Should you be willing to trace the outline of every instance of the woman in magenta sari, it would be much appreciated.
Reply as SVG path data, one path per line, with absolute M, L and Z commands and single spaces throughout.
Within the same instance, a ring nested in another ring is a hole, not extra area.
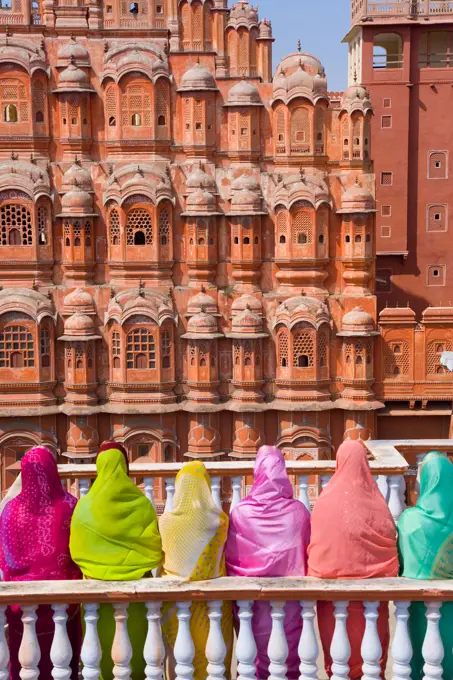
M 293 497 L 293 488 L 288 478 L 284 459 L 280 450 L 276 447 L 264 446 L 259 449 L 255 464 L 253 486 L 248 496 L 239 502 L 231 513 L 228 538 L 226 545 L 226 563 L 228 576 L 268 577 L 291 576 L 305 576 L 307 563 L 307 549 L 310 539 L 310 515 L 304 505 Z M 267 649 L 271 631 L 270 605 L 266 602 L 255 603 L 253 607 L 253 631 L 258 651 L 256 665 L 258 680 L 266 680 L 269 676 L 269 661 Z M 287 661 L 287 680 L 297 680 L 299 676 L 298 646 L 302 629 L 301 610 L 299 602 L 288 602 L 285 609 L 286 613 L 284 626 L 289 649 Z
M 63 489 L 58 473 L 56 461 L 50 450 L 44 447 L 37 447 L 25 454 L 21 465 L 22 491 L 6 505 L 0 518 L 0 567 L 5 581 L 64 580 L 81 579 L 81 573 L 70 557 L 69 548 L 69 536 L 71 519 L 77 500 Z M 53 611 L 50 605 L 40 605 L 37 611 L 36 629 L 41 652 L 41 659 L 39 664 L 40 678 L 46 680 L 51 677 L 52 666 L 50 655 L 54 629 Z M 6 613 L 9 626 L 10 680 L 20 680 L 20 667 L 18 656 L 23 630 L 20 607 L 11 605 Z M 69 606 L 67 629 L 73 650 L 72 663 L 72 680 L 77 680 L 81 639 L 79 606 Z

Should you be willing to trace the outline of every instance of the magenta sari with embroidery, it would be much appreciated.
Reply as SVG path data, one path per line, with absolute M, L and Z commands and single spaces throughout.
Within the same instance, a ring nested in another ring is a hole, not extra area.
M 81 573 L 71 558 L 69 550 L 70 523 L 77 499 L 64 491 L 58 473 L 56 461 L 51 451 L 44 447 L 36 447 L 25 455 L 21 463 L 22 492 L 7 504 L 0 518 L 0 565 L 4 581 L 65 580 L 81 579 Z M 50 650 L 53 638 L 54 624 L 52 619 L 53 611 L 50 605 L 42 605 L 37 609 L 38 617 L 36 627 L 41 653 L 41 660 L 39 666 L 41 680 L 51 679 L 52 665 L 50 659 Z M 8 607 L 7 618 L 9 626 L 10 670 L 10 680 L 20 680 L 18 654 L 23 631 L 20 606 Z M 73 648 L 72 667 L 72 680 L 77 680 L 81 639 L 79 606 L 69 606 L 67 630 Z
M 284 458 L 280 450 L 275 447 L 264 446 L 258 451 L 254 472 L 254 483 L 249 495 L 238 503 L 231 513 L 226 549 L 226 563 L 228 576 L 267 577 L 292 576 L 305 576 L 307 567 L 307 549 L 310 539 L 310 516 L 304 505 L 293 497 L 293 487 L 287 475 Z M 253 606 L 253 631 L 258 650 L 256 665 L 258 680 L 266 680 L 269 675 L 269 661 L 267 649 L 271 631 L 270 605 L 266 602 L 255 602 Z M 289 649 L 287 661 L 289 680 L 299 680 L 299 669 L 298 646 L 302 629 L 301 610 L 299 602 L 288 602 L 285 608 L 286 613 L 284 626 Z

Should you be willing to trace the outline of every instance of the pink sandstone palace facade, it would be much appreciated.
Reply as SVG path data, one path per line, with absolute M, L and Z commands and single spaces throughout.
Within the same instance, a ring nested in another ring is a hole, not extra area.
M 452 375 L 440 367 L 440 353 L 453 343 L 453 309 L 427 308 L 418 320 L 408 307 L 385 307 L 378 316 L 375 292 L 376 218 L 370 127 L 373 111 L 368 91 L 356 81 L 343 93 L 328 93 L 325 72 L 318 58 L 296 50 L 272 70 L 272 25 L 244 0 L 229 8 L 226 0 L 108 0 L 14 1 L 0 9 L 0 435 L 2 490 L 15 478 L 9 469 L 32 444 L 46 443 L 64 460 L 82 461 L 93 457 L 101 440 L 111 436 L 125 444 L 132 460 L 148 455 L 153 461 L 252 459 L 262 443 L 279 443 L 288 458 L 330 458 L 345 436 L 366 438 L 414 435 L 414 419 L 394 416 L 392 405 L 441 409 L 451 402 Z M 436 437 L 449 432 L 449 418 L 435 414 Z

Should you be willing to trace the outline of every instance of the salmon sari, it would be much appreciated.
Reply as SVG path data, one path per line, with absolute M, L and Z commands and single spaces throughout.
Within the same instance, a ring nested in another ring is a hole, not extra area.
M 340 447 L 337 454 L 336 471 L 314 506 L 311 521 L 311 540 L 308 550 L 308 576 L 329 579 L 359 579 L 397 576 L 399 568 L 395 525 L 385 500 L 372 476 L 364 447 L 360 442 L 346 441 Z M 350 667 L 350 678 L 354 680 L 362 677 L 361 645 L 365 627 L 363 604 L 353 602 L 348 609 L 347 630 L 351 646 Z M 330 649 L 334 631 L 333 603 L 327 602 L 318 602 L 318 621 L 328 677 L 332 675 Z M 390 640 L 387 603 L 379 607 L 378 630 L 382 647 L 381 672 L 383 677 L 386 665 Z

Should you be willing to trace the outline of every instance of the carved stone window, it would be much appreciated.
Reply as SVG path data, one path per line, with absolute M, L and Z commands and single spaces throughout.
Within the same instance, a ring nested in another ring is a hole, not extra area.
M 119 332 L 114 331 L 112 335 L 112 356 L 113 368 L 116 369 L 120 368 L 121 361 L 120 356 L 121 358 L 121 341 Z
M 126 230 L 127 234 L 127 245 L 152 245 L 153 241 L 153 236 L 151 216 L 147 210 L 143 208 L 136 208 L 131 210 L 130 210 L 127 216 L 127 226 Z
M 34 367 L 34 346 L 33 337 L 30 331 L 26 327 L 15 325 L 7 325 L 0 333 L 0 368 L 13 368 Z
M 150 93 L 143 85 L 135 84 L 127 87 L 122 96 L 122 122 L 124 127 L 133 126 L 131 127 L 150 126 L 152 118 L 152 110 Z
M 40 205 L 37 210 L 38 224 L 38 244 L 42 246 L 43 245 L 47 245 L 48 241 L 48 211 L 46 206 Z
M 112 246 L 120 245 L 121 241 L 120 228 L 120 219 L 119 214 L 117 209 L 113 208 L 110 212 L 109 217 L 110 242 Z
M 29 115 L 27 91 L 25 85 L 19 79 L 5 78 L 0 80 L 0 98 L 2 114 L 2 122 L 7 123 L 23 123 L 29 121 Z
M 300 330 L 295 333 L 293 343 L 293 366 L 296 368 L 308 368 L 314 366 L 314 346 L 313 337 L 311 331 L 305 330 Z
M 167 369 L 165 368 L 170 368 L 171 364 L 171 336 L 169 330 L 163 330 L 161 336 L 161 354 L 162 368 Z
M 137 328 L 129 332 L 127 336 L 127 369 L 156 369 L 155 339 L 151 332 L 145 328 Z
M 0 207 L 0 223 L 1 233 L 0 237 L 2 246 L 11 245 L 20 246 L 33 245 L 32 216 L 30 210 L 24 206 L 19 204 L 7 204 Z
M 47 328 L 42 328 L 40 335 L 40 348 L 41 366 L 44 368 L 50 367 L 50 356 L 51 344 L 50 333 Z

